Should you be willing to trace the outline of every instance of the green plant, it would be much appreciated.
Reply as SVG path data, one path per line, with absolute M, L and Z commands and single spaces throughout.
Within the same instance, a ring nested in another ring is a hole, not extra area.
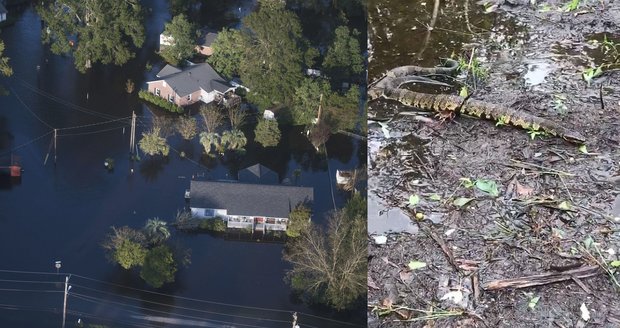
M 157 96 L 145 90 L 140 90 L 138 93 L 139 98 L 149 102 L 161 108 L 173 113 L 183 113 L 183 108 L 175 104 Z
M 572 0 L 564 6 L 564 11 L 569 12 L 576 10 L 581 6 L 581 0 Z
M 200 228 L 204 230 L 218 232 L 225 232 L 227 228 L 226 222 L 223 219 L 219 218 L 214 218 L 212 219 L 205 219 L 200 222 Z
M 591 67 L 588 68 L 583 71 L 582 76 L 585 81 L 586 81 L 588 86 L 590 86 L 590 82 L 591 82 L 593 78 L 600 76 L 603 72 L 602 67 L 604 66 L 602 65 L 600 66 L 595 68 Z
M 496 123 L 496 126 L 502 126 L 508 124 L 510 120 L 510 117 L 505 115 L 501 115 L 503 116 L 500 116 Z
M 540 130 L 532 129 L 528 129 L 528 133 L 533 141 L 537 136 L 545 136 L 548 134 L 545 132 Z
M 566 114 L 567 110 L 567 106 L 564 103 L 565 99 L 566 101 L 566 96 L 560 94 L 552 96 L 554 97 L 553 104 L 554 102 L 554 108 L 558 113 L 562 115 Z

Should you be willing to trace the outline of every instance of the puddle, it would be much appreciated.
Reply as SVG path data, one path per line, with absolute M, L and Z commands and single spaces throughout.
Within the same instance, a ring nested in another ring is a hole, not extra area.
M 525 84 L 529 86 L 536 86 L 542 84 L 546 78 L 555 68 L 552 62 L 545 60 L 531 60 L 526 62 L 527 72 L 524 76 Z
M 382 200 L 371 190 L 368 194 L 368 235 L 382 235 L 390 233 L 397 233 L 404 232 L 413 234 L 417 232 L 418 229 L 411 219 L 402 209 L 390 207 L 384 204 Z M 372 178 L 369 180 L 377 180 Z M 373 182 L 376 186 L 376 181 Z
M 620 64 L 620 34 L 602 33 L 598 33 L 586 36 L 589 46 L 584 49 L 585 53 L 592 59 L 594 65 L 597 67 L 604 64 L 616 63 Z

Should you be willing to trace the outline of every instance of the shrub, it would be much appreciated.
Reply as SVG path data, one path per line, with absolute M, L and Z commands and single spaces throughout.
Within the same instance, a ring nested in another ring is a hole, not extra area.
M 219 218 L 214 218 L 212 219 L 204 219 L 200 224 L 200 228 L 205 230 L 217 232 L 225 232 L 227 227 L 226 223 L 223 219 Z
M 183 113 L 183 108 L 175 104 L 153 94 L 145 90 L 141 90 L 138 92 L 139 98 L 140 98 L 166 110 L 173 113 Z

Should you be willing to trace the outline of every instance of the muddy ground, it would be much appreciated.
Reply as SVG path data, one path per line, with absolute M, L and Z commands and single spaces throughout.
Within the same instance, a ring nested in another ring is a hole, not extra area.
M 477 82 L 473 98 L 506 104 L 576 129 L 588 138 L 583 148 L 556 137 L 532 136 L 524 130 L 462 116 L 440 125 L 430 116 L 390 101 L 370 102 L 369 117 L 391 120 L 379 124 L 369 120 L 369 230 L 368 327 L 620 327 L 620 274 L 614 267 L 620 257 L 620 66 L 609 65 L 588 85 L 581 75 L 586 67 L 610 64 L 619 59 L 602 50 L 603 36 L 620 43 L 620 3 L 616 1 L 580 1 L 580 7 L 566 13 L 566 2 L 503 1 L 485 13 L 485 7 L 477 3 L 442 2 L 437 20 L 444 34 L 436 38 L 419 54 L 425 35 L 418 33 L 406 41 L 390 45 L 430 20 L 434 2 L 388 0 L 369 2 L 371 55 L 368 78 L 372 81 L 394 66 L 435 62 L 452 54 L 467 56 L 474 52 L 489 72 L 485 80 Z M 546 281 L 540 286 L 491 290 L 495 281 L 547 273 L 562 275 L 567 280 L 559 282 Z M 461 74 L 453 83 L 456 87 L 434 91 L 457 93 L 463 83 L 473 88 L 471 74 Z M 492 180 L 497 186 L 498 196 L 469 185 L 465 178 L 485 189 Z M 579 279 L 573 270 L 585 267 L 591 275 Z M 453 203 L 460 198 L 472 199 L 462 207 Z M 472 27 L 463 26 L 464 11 Z M 394 15 L 406 5 L 407 14 Z

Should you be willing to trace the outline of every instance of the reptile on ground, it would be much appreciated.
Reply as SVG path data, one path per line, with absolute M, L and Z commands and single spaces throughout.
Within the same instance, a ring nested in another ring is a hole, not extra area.
M 522 111 L 518 111 L 506 106 L 449 94 L 429 94 L 416 92 L 401 88 L 403 84 L 420 81 L 424 82 L 419 75 L 452 74 L 458 70 L 458 63 L 453 60 L 447 60 L 447 66 L 430 68 L 409 65 L 395 68 L 391 70 L 379 81 L 368 90 L 368 95 L 370 100 L 381 98 L 389 99 L 397 101 L 404 105 L 424 110 L 443 112 L 463 113 L 469 115 L 484 118 L 534 131 L 543 131 L 551 135 L 560 137 L 567 141 L 580 144 L 585 142 L 585 138 L 579 132 L 562 126 L 550 120 L 535 116 Z

